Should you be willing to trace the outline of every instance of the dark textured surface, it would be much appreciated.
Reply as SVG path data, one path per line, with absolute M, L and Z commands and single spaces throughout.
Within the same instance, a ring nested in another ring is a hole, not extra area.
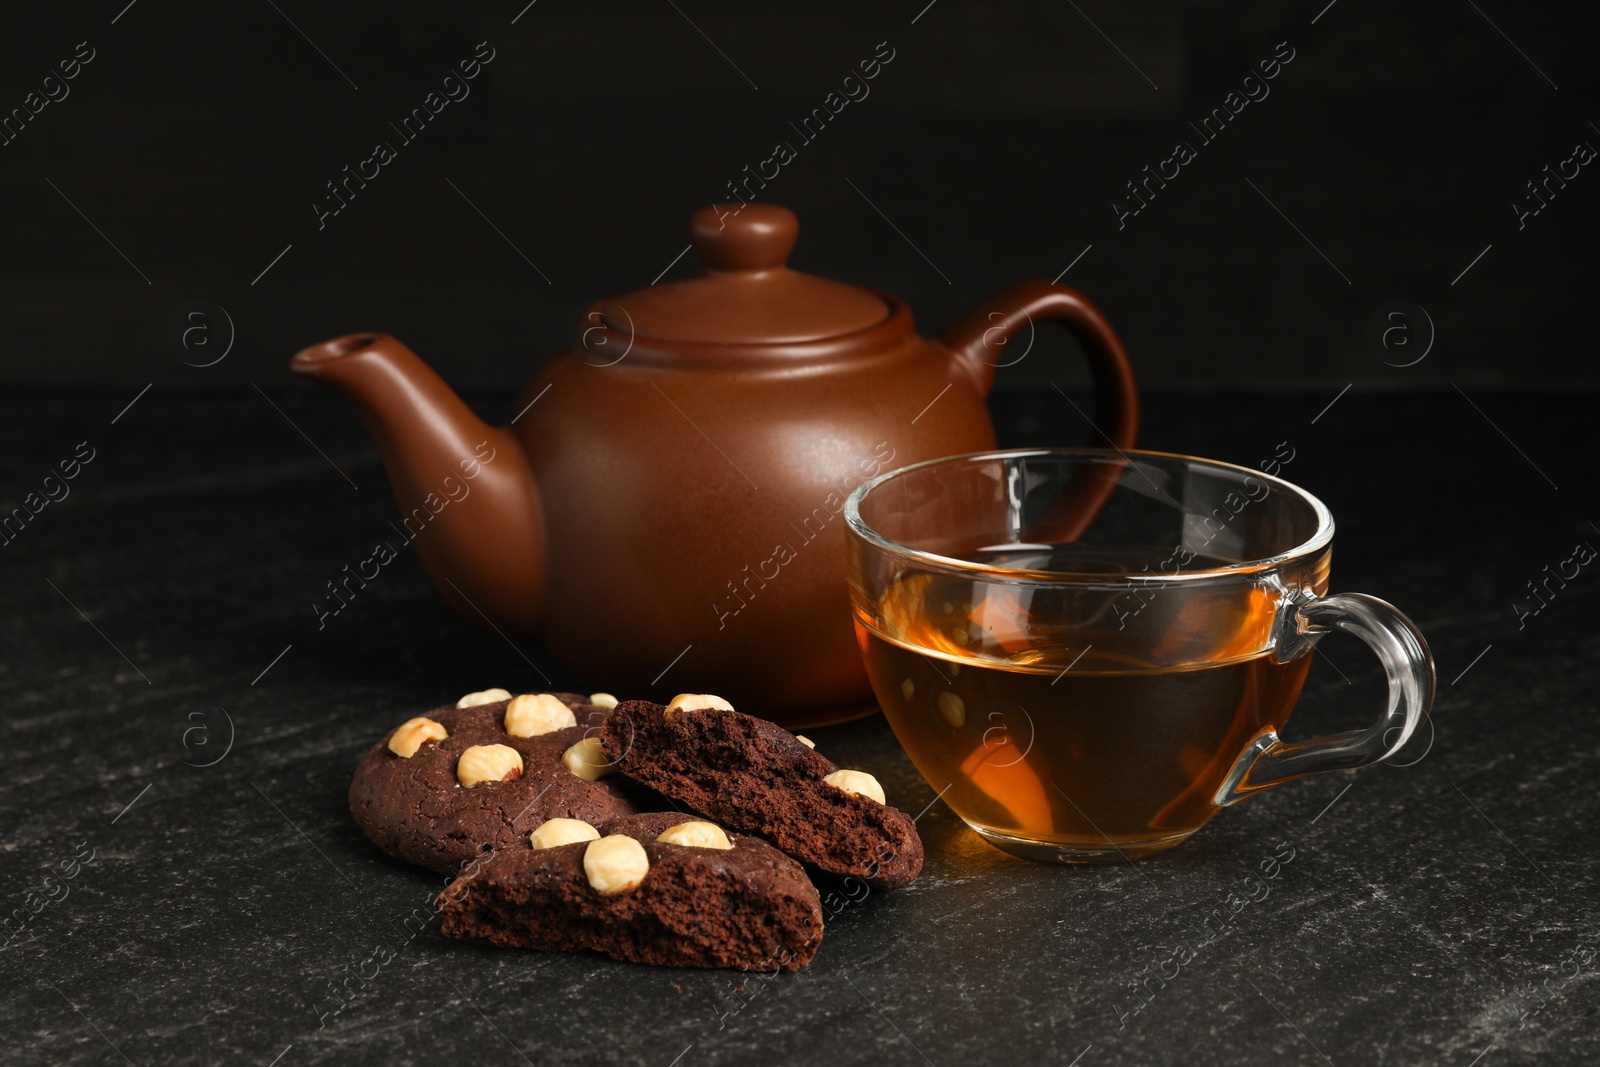
M 809 969 L 769 981 L 495 949 L 441 938 L 426 908 L 443 879 L 389 859 L 361 837 L 344 796 L 355 762 L 401 715 L 488 685 L 601 689 L 606 679 L 572 679 L 452 615 L 405 552 L 319 631 L 313 605 L 342 568 L 368 556 L 394 514 L 374 452 L 350 411 L 309 388 L 270 391 L 282 415 L 257 394 L 183 398 L 159 387 L 123 414 L 127 393 L 13 396 L 0 403 L 0 503 L 10 508 L 87 438 L 96 456 L 0 555 L 1 895 L 28 919 L 0 953 L 0 1037 L 7 1062 L 134 1063 L 601 1063 L 930 1063 L 1229 1064 L 1590 1064 L 1600 1057 L 1596 870 L 1600 576 L 1589 566 L 1520 626 L 1514 602 L 1581 540 L 1600 545 L 1591 395 L 1377 397 L 1362 389 L 1269 399 L 1151 397 L 1143 443 L 1255 464 L 1289 440 L 1295 456 L 1282 473 L 1325 498 L 1338 518 L 1333 588 L 1378 594 L 1409 611 L 1432 642 L 1441 679 L 1433 723 L 1399 765 L 1290 783 L 1223 814 L 1182 847 L 1137 864 L 1071 869 L 1033 865 L 992 850 L 935 803 L 917 822 L 929 852 L 922 877 L 896 893 L 824 891 L 827 941 Z M 1361 647 L 1338 635 L 1325 642 L 1289 736 L 1366 723 L 1380 695 L 1376 667 Z M 829 759 L 877 774 L 891 797 L 914 813 L 935 799 L 876 718 L 814 733 Z M 1008 443 L 1082 441 L 1089 433 L 1062 397 L 1048 391 L 997 399 Z M 1183 946 L 1195 956 L 1175 974 L 1167 963 Z M 479 405 L 502 418 L 509 397 Z

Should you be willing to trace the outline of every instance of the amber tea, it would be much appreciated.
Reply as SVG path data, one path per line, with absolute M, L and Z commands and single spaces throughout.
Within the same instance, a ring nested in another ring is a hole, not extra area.
M 893 731 L 927 782 L 970 827 L 1001 848 L 1032 859 L 1077 862 L 1136 858 L 1180 843 L 1221 810 L 1260 791 L 1313 773 L 1362 767 L 1387 759 L 1409 742 L 1432 702 L 1435 682 L 1431 655 L 1415 625 L 1388 603 L 1361 593 L 1328 594 L 1333 520 L 1325 505 L 1305 491 L 1264 471 L 1187 456 L 1130 450 L 1056 448 L 995 451 L 924 462 L 881 475 L 857 489 L 846 503 L 848 578 L 856 632 L 873 689 Z M 1379 655 L 1389 684 L 1381 714 L 1366 727 L 1294 741 L 1280 738 L 1321 636 L 1335 629 L 1354 635 Z
M 1130 858 L 1176 844 L 1217 812 L 1216 793 L 1239 753 L 1265 728 L 1282 728 L 1308 671 L 1309 655 L 1282 664 L 1262 650 L 1275 608 L 1265 597 L 1163 597 L 1160 591 L 1097 592 L 1094 596 L 1068 589 L 999 587 L 935 574 L 915 574 L 888 586 L 875 615 L 857 611 L 857 633 L 880 704 L 919 771 L 936 789 L 950 783 L 943 799 L 979 832 L 1002 846 L 1053 849 L 1071 860 Z M 977 561 L 997 566 L 1116 579 L 1117 573 L 1150 573 L 1172 550 L 1121 548 L 1113 555 L 1063 547 L 986 555 Z M 1233 562 L 1197 556 L 1186 565 L 1201 570 Z M 1167 648 L 1150 647 L 1151 631 L 1171 634 Z

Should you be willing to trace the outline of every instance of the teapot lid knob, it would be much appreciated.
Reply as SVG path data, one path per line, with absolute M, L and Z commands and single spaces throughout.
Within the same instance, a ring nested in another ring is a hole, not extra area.
M 793 211 L 770 203 L 736 202 L 711 205 L 696 212 L 690 220 L 691 241 L 705 270 L 703 274 L 664 282 L 659 278 L 644 288 L 598 305 L 605 325 L 633 337 L 712 345 L 795 344 L 822 340 L 872 327 L 890 317 L 892 306 L 879 294 L 838 281 L 788 269 L 786 262 L 798 236 L 799 223 Z
M 697 211 L 691 220 L 691 241 L 699 259 L 709 271 L 760 271 L 784 267 L 797 239 L 799 222 L 793 211 L 777 205 L 751 202 L 715 204 Z

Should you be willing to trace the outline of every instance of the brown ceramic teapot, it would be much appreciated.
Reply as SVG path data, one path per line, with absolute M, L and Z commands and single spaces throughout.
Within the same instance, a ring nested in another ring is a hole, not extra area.
M 898 298 L 787 269 L 799 223 L 785 208 L 754 203 L 708 207 L 692 217 L 690 235 L 706 273 L 593 304 L 582 320 L 578 342 L 541 366 L 514 404 L 509 426 L 488 427 L 414 354 L 387 334 L 353 334 L 304 349 L 290 363 L 295 373 L 329 383 L 355 405 L 381 448 L 408 535 L 441 594 L 465 617 L 511 638 L 538 643 L 592 684 L 629 697 L 666 698 L 681 691 L 718 692 L 742 709 L 795 727 L 847 718 L 874 708 L 852 629 L 844 571 L 843 503 L 853 489 L 875 475 L 908 463 L 995 446 L 984 400 L 1010 337 L 1041 319 L 1060 319 L 1076 334 L 1094 366 L 1100 426 L 1118 448 L 1134 446 L 1138 408 L 1133 375 L 1118 339 L 1094 306 L 1070 288 L 1039 281 L 1020 284 L 976 309 L 934 341 L 916 336 L 910 310 Z

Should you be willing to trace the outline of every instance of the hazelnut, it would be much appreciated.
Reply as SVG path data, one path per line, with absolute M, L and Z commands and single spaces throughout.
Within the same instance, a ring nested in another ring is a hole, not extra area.
M 606 692 L 599 692 L 591 694 L 588 698 L 588 703 L 592 705 L 599 706 L 608 709 L 614 709 L 619 702 L 615 696 Z
M 588 882 L 601 896 L 610 896 L 631 890 L 640 885 L 649 872 L 649 860 L 643 846 L 635 839 L 626 835 L 614 834 L 591 842 L 584 851 L 583 865 Z
M 840 769 L 826 776 L 823 781 L 846 793 L 865 796 L 882 804 L 886 803 L 885 795 L 879 782 L 869 773 L 854 770 Z
M 953 727 L 962 727 L 966 720 L 966 711 L 964 702 L 960 696 L 952 692 L 947 691 L 939 694 L 936 701 L 937 710 L 943 719 Z
M 411 758 L 425 741 L 441 741 L 449 736 L 444 726 L 436 721 L 426 717 L 414 717 L 398 727 L 388 742 L 389 751 L 403 758 Z
M 812 740 L 802 735 L 794 735 L 795 739 L 809 748 L 814 750 L 816 746 Z
M 456 702 L 456 707 L 460 709 L 509 700 L 511 695 L 507 690 L 500 688 L 491 688 L 483 691 L 475 692 L 464 695 Z
M 463 751 L 458 759 L 456 774 L 461 785 L 470 788 L 484 782 L 494 782 L 510 780 L 520 777 L 523 771 L 523 760 L 518 751 L 504 744 L 470 746 Z
M 909 677 L 906 677 L 901 684 L 900 689 L 904 700 L 909 703 L 913 699 L 915 692 L 915 688 L 913 680 Z
M 533 737 L 576 725 L 575 712 L 552 694 L 521 694 L 510 700 L 504 713 L 504 727 L 507 733 L 515 737 Z
M 581 820 L 566 818 L 555 818 L 546 821 L 533 831 L 529 838 L 532 849 L 541 850 L 576 842 L 597 840 L 600 836 L 598 830 L 590 824 Z
M 586 737 L 568 748 L 562 755 L 562 762 L 571 772 L 579 777 L 591 782 L 616 772 L 616 766 L 606 758 L 599 737 Z
M 674 713 L 713 709 L 731 712 L 735 710 L 731 704 L 719 696 L 708 694 L 679 694 L 668 703 L 664 716 L 669 721 L 675 717 Z
M 723 850 L 731 850 L 733 846 L 722 829 L 716 825 L 706 821 L 689 821 L 674 826 L 658 835 L 658 841 L 682 846 Z

